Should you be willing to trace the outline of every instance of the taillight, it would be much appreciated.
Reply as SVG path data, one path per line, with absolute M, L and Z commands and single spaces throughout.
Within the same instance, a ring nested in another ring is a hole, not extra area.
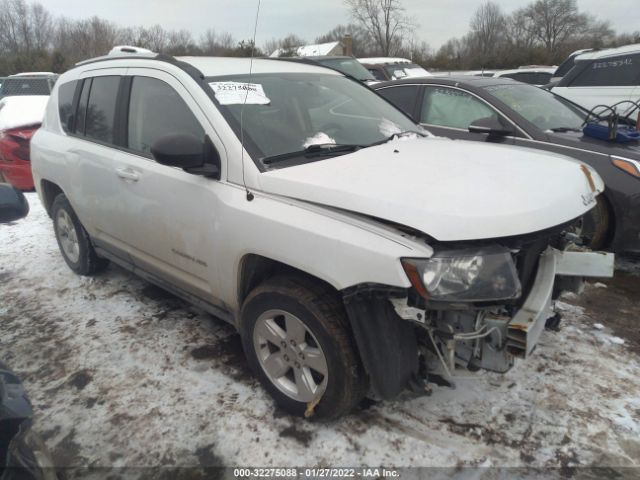
M 0 136 L 0 158 L 6 161 L 13 161 L 17 160 L 26 161 L 30 161 L 30 141 L 33 135 L 40 126 L 31 126 L 5 130 Z

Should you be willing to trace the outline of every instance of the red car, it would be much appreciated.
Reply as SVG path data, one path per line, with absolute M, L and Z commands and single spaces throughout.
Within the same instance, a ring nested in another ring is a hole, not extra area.
M 3 80 L 0 89 L 0 181 L 5 181 L 22 190 L 34 190 L 34 185 L 31 172 L 30 155 L 30 142 L 31 138 L 42 122 L 48 98 L 57 78 L 55 74 L 47 72 L 27 72 L 10 76 Z
M 0 181 L 4 181 L 9 183 L 21 190 L 34 190 L 34 184 L 31 171 L 30 154 L 30 139 L 41 124 L 34 125 L 9 129 L 0 132 Z

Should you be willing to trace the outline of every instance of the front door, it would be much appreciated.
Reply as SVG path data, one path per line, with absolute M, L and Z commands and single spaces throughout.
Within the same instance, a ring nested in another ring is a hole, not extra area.
M 503 123 L 510 125 L 499 113 L 483 100 L 468 92 L 458 88 L 435 86 L 424 86 L 424 92 L 419 113 L 419 121 L 421 125 L 436 135 L 465 140 L 488 141 L 513 144 L 516 129 L 514 125 L 514 136 L 507 136 L 495 138 L 485 134 L 469 132 L 468 128 L 474 121 L 485 118 L 492 117 L 497 119 Z
M 126 114 L 126 132 L 123 136 L 124 147 L 115 153 L 113 163 L 120 182 L 118 194 L 121 198 L 121 230 L 118 234 L 131 253 L 134 264 L 143 270 L 170 282 L 175 286 L 215 304 L 219 295 L 216 259 L 214 253 L 218 250 L 216 228 L 221 206 L 220 194 L 226 186 L 217 180 L 187 173 L 179 168 L 162 165 L 156 162 L 151 154 L 151 149 L 157 139 L 169 134 L 188 134 L 204 139 L 207 134 L 222 156 L 224 150 L 211 126 L 199 106 L 181 83 L 168 73 L 149 69 L 129 69 L 127 82 L 129 98 Z

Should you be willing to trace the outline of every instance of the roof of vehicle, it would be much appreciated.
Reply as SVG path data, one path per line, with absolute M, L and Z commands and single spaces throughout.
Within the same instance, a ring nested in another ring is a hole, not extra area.
M 557 67 L 520 67 L 516 69 L 502 70 L 494 73 L 494 77 L 499 77 L 503 75 L 513 74 L 518 73 L 549 73 L 553 74 L 556 71 Z
M 294 58 L 309 59 L 317 61 L 322 60 L 342 60 L 347 59 L 357 61 L 359 61 L 354 57 L 342 55 L 318 55 L 316 56 L 295 57 L 291 57 Z
M 194 56 L 173 57 L 159 54 L 135 47 L 120 46 L 115 48 L 107 55 L 78 62 L 75 66 L 81 66 L 97 62 L 123 60 L 153 60 L 171 62 L 183 62 L 195 68 L 206 77 L 227 75 L 246 74 L 250 72 L 258 74 L 263 73 L 288 72 L 295 73 L 320 73 L 342 75 L 337 71 L 317 65 L 296 61 L 287 61 L 287 59 L 262 57 L 263 58 L 235 57 L 216 57 Z
M 453 75 L 451 76 L 441 76 L 402 78 L 404 79 L 381 82 L 375 85 L 371 88 L 377 89 L 386 86 L 408 84 L 437 84 L 450 86 L 463 85 L 480 88 L 481 87 L 497 85 L 527 85 L 512 79 L 499 77 L 498 78 L 467 75 Z
M 24 73 L 13 74 L 6 78 L 25 77 L 47 77 L 54 76 L 58 75 L 52 72 L 22 72 Z
M 398 57 L 370 57 L 368 58 L 357 58 L 358 61 L 364 64 L 387 64 L 408 63 L 413 63 L 409 59 Z
M 252 62 L 250 58 L 230 57 L 192 57 L 176 57 L 176 60 L 182 61 L 191 65 L 199 70 L 205 77 L 240 74 L 248 74 L 251 66 L 252 73 L 273 73 L 280 72 L 303 73 L 322 73 L 340 75 L 340 73 L 334 70 L 311 64 L 297 61 L 289 61 L 280 59 L 254 58 Z
M 621 47 L 606 49 L 590 51 L 585 53 L 580 54 L 576 57 L 576 61 L 580 61 L 604 58 L 620 55 L 636 53 L 640 53 L 640 44 L 629 44 Z

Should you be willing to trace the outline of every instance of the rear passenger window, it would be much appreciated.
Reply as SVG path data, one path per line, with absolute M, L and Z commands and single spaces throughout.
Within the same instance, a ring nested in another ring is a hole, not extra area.
M 573 81 L 570 86 L 574 87 L 585 86 L 633 86 L 640 85 L 640 55 L 628 55 L 624 56 L 593 60 L 589 64 Z
M 86 110 L 85 125 L 85 136 L 103 142 L 110 143 L 114 143 L 114 126 L 117 94 L 120 81 L 120 76 L 93 77 Z
M 150 154 L 150 150 L 155 141 L 168 134 L 189 134 L 204 140 L 205 133 L 203 128 L 189 108 L 176 91 L 168 84 L 158 79 L 146 77 L 134 77 L 131 89 L 128 125 L 128 147 L 133 150 L 145 154 Z
M 74 96 L 77 84 L 77 81 L 71 81 L 60 86 L 58 92 L 58 104 L 60 120 L 64 132 L 69 133 L 73 128 L 72 121 L 73 123 L 73 104 Z
M 419 87 L 415 86 L 398 86 L 396 87 L 389 87 L 378 90 L 378 93 L 388 100 L 397 107 L 413 118 L 417 100 L 418 90 Z

